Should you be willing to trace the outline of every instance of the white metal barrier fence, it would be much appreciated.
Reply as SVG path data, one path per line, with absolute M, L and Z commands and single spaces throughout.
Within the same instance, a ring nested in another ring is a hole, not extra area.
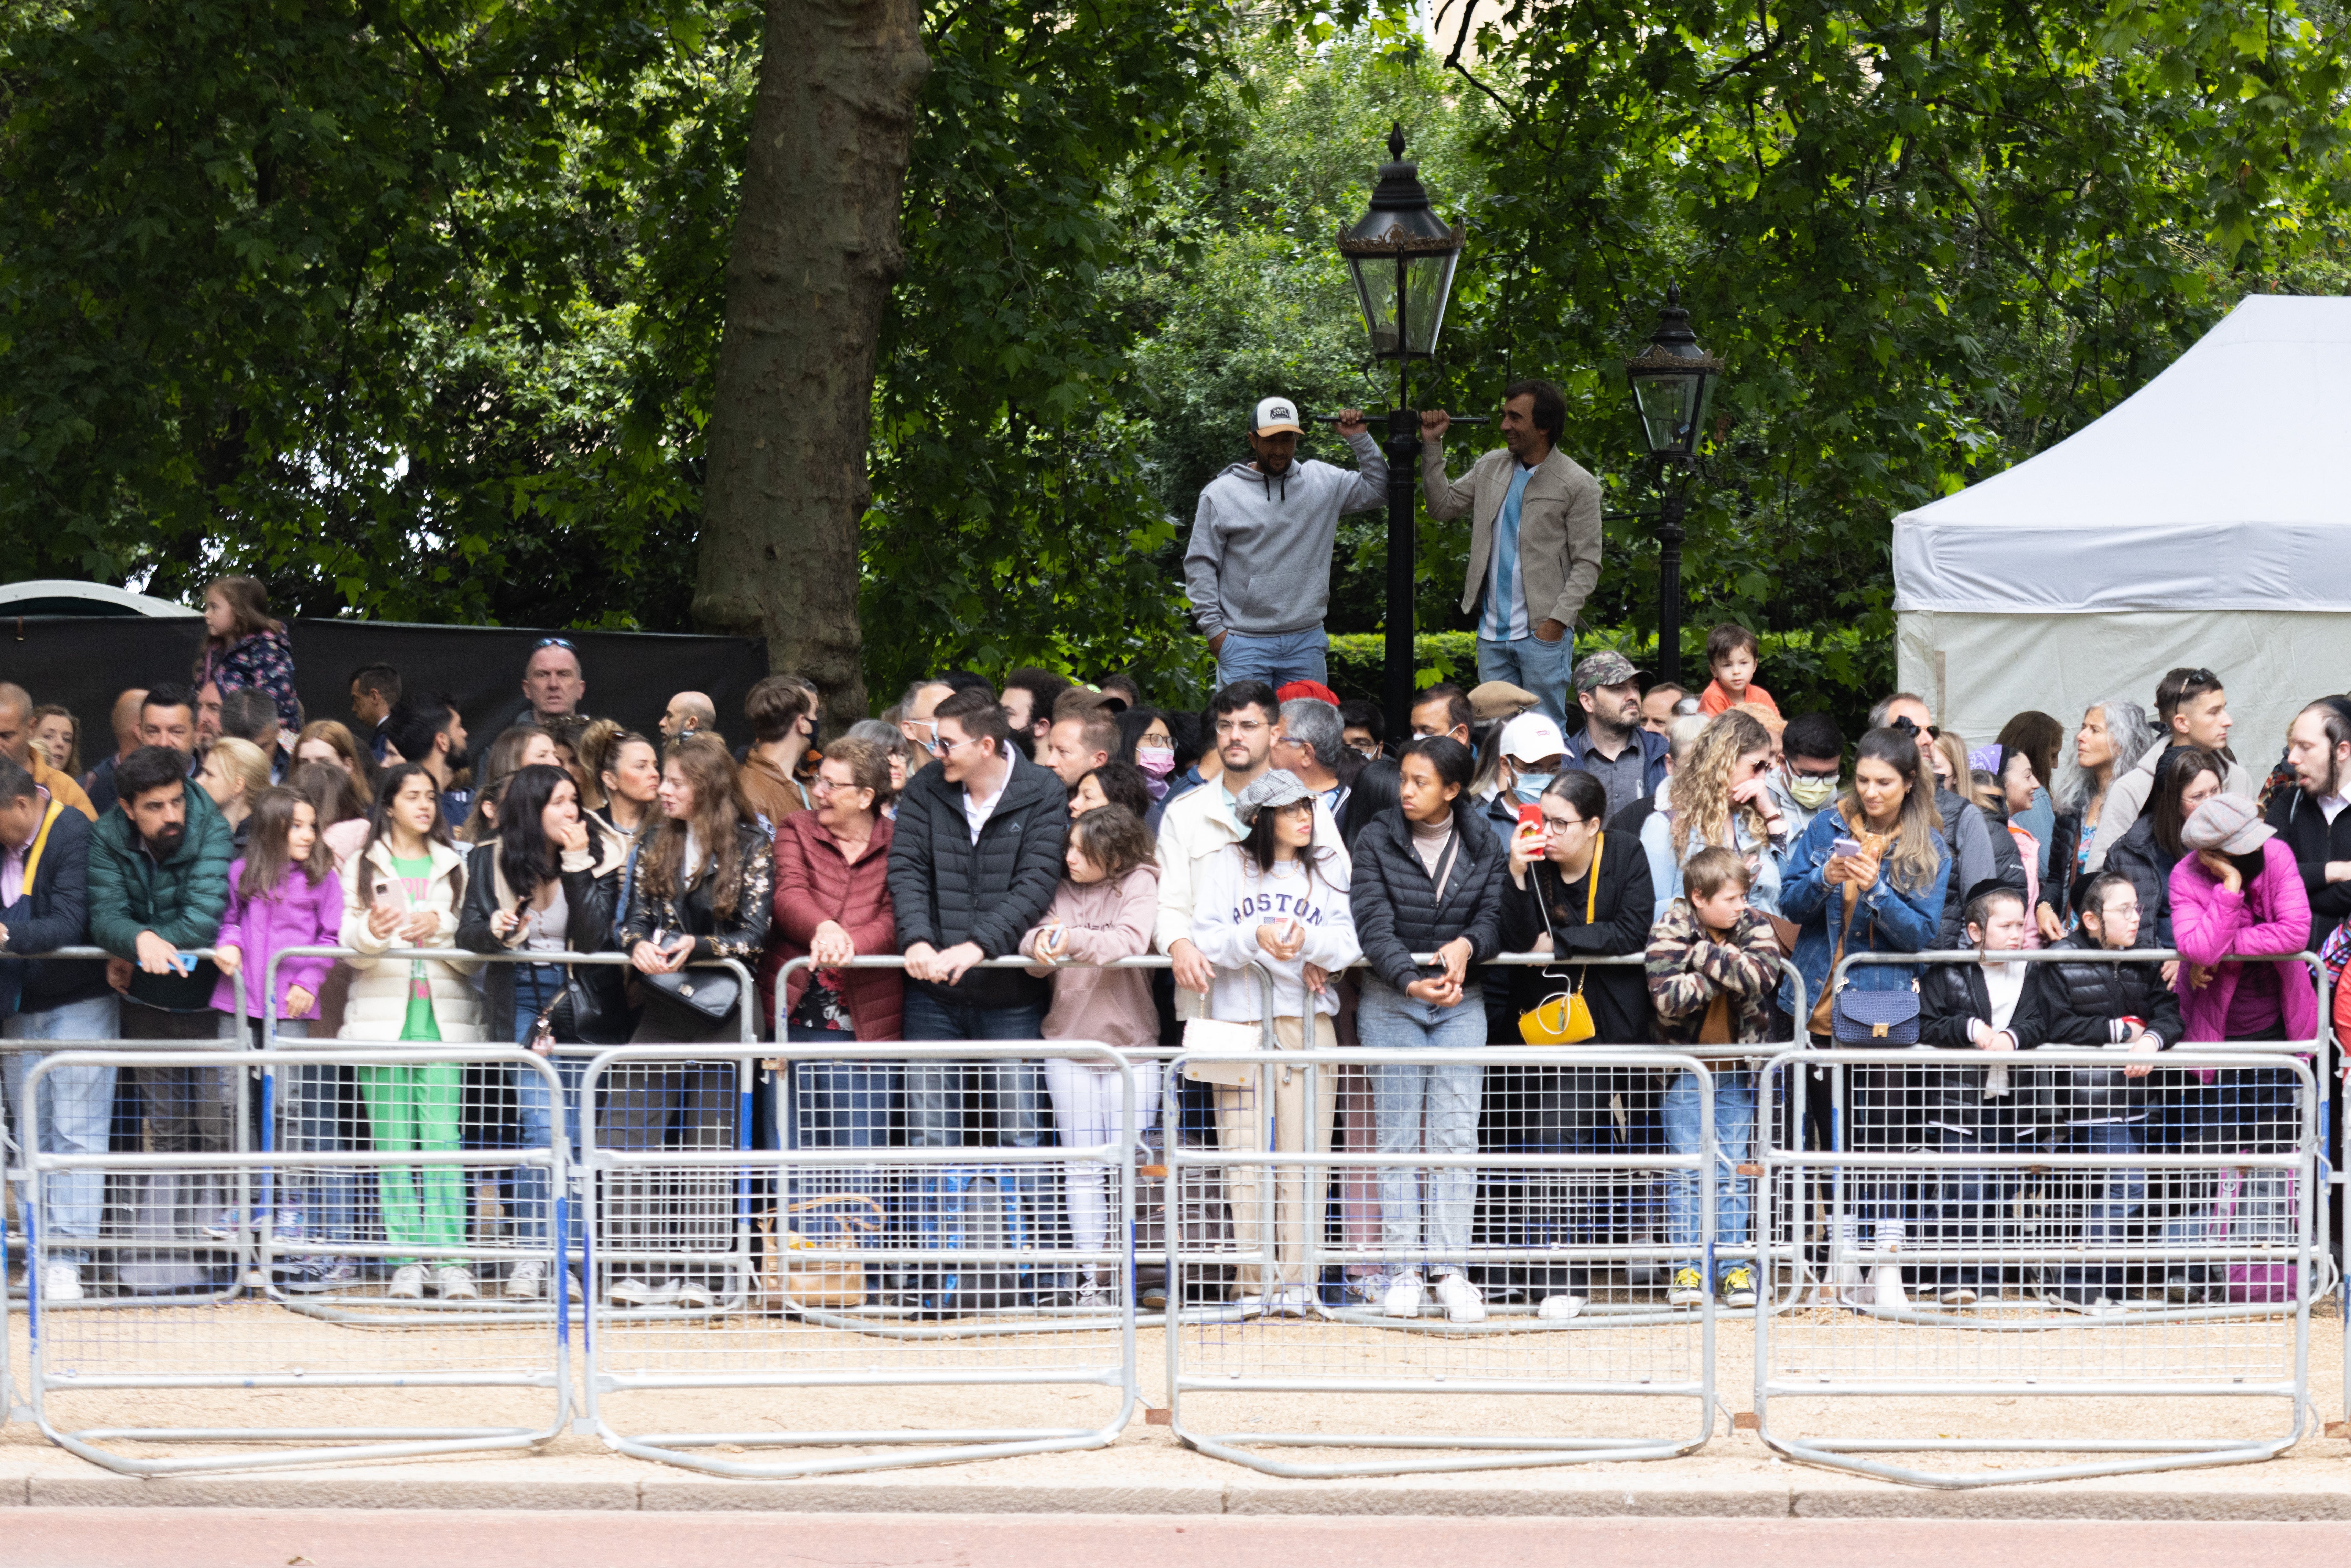
M 1176 1435 L 1200 1450 L 1274 1474 L 1312 1477 L 1469 1469 L 1684 1454 L 1704 1443 L 1713 1422 L 1714 1286 L 1678 1304 L 1641 1263 L 1704 1270 L 1714 1242 L 1712 1075 L 1690 1055 L 1573 1047 L 1431 1051 L 1311 1050 L 1182 1057 L 1176 1071 L 1218 1082 L 1219 1147 L 1171 1146 L 1166 1206 L 1172 1226 L 1167 1392 Z M 1656 1096 L 1669 1085 L 1685 1097 L 1689 1147 L 1628 1152 L 1618 1132 L 1626 1100 Z M 1359 1068 L 1374 1096 L 1378 1152 L 1332 1152 L 1329 1131 L 1343 1068 Z M 1368 1174 L 1380 1193 L 1379 1230 L 1362 1244 L 1331 1240 L 1330 1186 Z M 1639 1197 L 1663 1181 L 1680 1198 L 1662 1237 L 1636 1242 Z M 1389 1412 L 1377 1431 L 1324 1427 L 1334 1396 Z M 1692 1405 L 1684 1435 L 1658 1434 L 1635 1409 L 1674 1396 Z M 1251 1451 L 1267 1448 L 1380 1451 L 1381 1458 L 1292 1463 Z M 1461 1395 L 1480 1396 L 1469 1431 L 1450 1430 L 1433 1406 Z M 1732 1265 L 1725 1288 L 1753 1291 L 1751 1269 Z M 1190 1221 L 1221 1209 L 1231 1218 L 1222 1228 Z M 1516 1396 L 1577 1396 L 1573 1407 L 1535 1397 L 1513 1406 Z M 1404 1458 L 1415 1450 L 1455 1450 L 1442 1458 Z
M 559 1192 L 563 1155 L 553 1146 L 491 1151 L 457 1148 L 458 1079 L 468 1067 L 552 1075 L 538 1057 L 511 1049 L 376 1047 L 287 1051 L 57 1051 L 27 1073 L 29 1125 L 40 1126 L 42 1079 L 92 1067 L 167 1071 L 188 1087 L 188 1102 L 149 1105 L 149 1121 L 217 1116 L 218 1082 L 236 1085 L 230 1149 L 50 1154 L 28 1139 L 32 1298 L 28 1390 L 34 1417 L 49 1438 L 85 1458 L 126 1474 L 153 1474 L 529 1447 L 559 1432 L 569 1406 L 569 1369 L 556 1313 L 515 1316 L 455 1334 L 434 1312 L 476 1297 L 479 1279 L 528 1252 L 466 1235 L 468 1176 L 538 1166 Z M 264 1152 L 250 1146 L 242 1096 L 249 1068 L 277 1071 L 345 1069 L 382 1081 L 367 1100 L 372 1147 Z M 403 1333 L 356 1335 L 279 1310 L 287 1293 L 319 1290 L 374 1309 L 369 1322 Z M 96 1235 L 47 1235 L 42 1216 L 71 1199 L 62 1188 L 94 1178 L 109 1189 Z M 48 1263 L 69 1261 L 105 1276 L 99 1293 L 54 1300 L 40 1282 Z M 218 1443 L 271 1446 L 230 1455 L 124 1454 L 107 1444 L 169 1448 Z M 350 1176 L 349 1206 L 322 1205 L 289 1226 L 290 1207 Z M 438 1390 L 472 1389 L 460 1422 Z
M 725 1475 L 774 1477 L 835 1473 L 1105 1446 L 1126 1426 L 1137 1398 L 1131 1253 L 1137 1103 L 1133 1066 L 1105 1046 L 1071 1042 L 843 1043 L 768 1047 L 805 1092 L 852 1120 L 913 1078 L 938 1099 L 943 1141 L 916 1146 L 854 1141 L 728 1153 L 608 1145 L 590 1126 L 584 1156 L 600 1191 L 592 1229 L 588 1407 L 604 1441 L 624 1453 Z M 1008 1144 L 967 1120 L 998 1113 L 998 1081 L 1050 1062 L 1099 1075 L 1110 1084 L 1099 1141 Z M 585 1089 L 593 1097 L 609 1073 L 680 1060 L 693 1048 L 605 1051 L 589 1066 Z M 708 1194 L 735 1193 L 738 1228 L 760 1234 L 756 1259 L 710 1232 Z M 1057 1216 L 1083 1191 L 1102 1206 L 1102 1235 L 1078 1246 Z M 824 1458 L 737 1462 L 709 1450 L 784 1447 L 862 1449 Z M 660 1273 L 652 1301 L 615 1301 L 611 1276 L 622 1267 Z M 1106 1391 L 1099 1422 L 1072 1424 L 1068 1398 L 1089 1387 Z M 833 1394 L 854 1389 L 891 1391 L 856 1398 Z
M 1917 1485 L 1962 1488 L 2239 1462 L 2271 1457 L 2298 1440 L 2308 1421 L 2308 1307 L 2319 1280 L 2315 1226 L 2317 1080 L 2297 1056 L 2182 1047 L 2166 1053 L 2166 1067 L 2235 1082 L 2212 1105 L 2226 1141 L 2158 1151 L 2138 1145 L 2128 1123 L 2099 1116 L 2041 1123 L 2032 1098 L 2056 1074 L 2116 1072 L 2112 1052 L 2046 1048 L 2004 1059 L 2005 1084 L 1980 1052 L 1921 1050 L 1786 1052 L 1766 1072 L 1801 1102 L 1812 1067 L 1827 1063 L 1843 1076 L 1842 1147 L 1806 1150 L 1775 1140 L 1763 1163 L 1799 1179 L 1768 1184 L 1775 1201 L 1792 1195 L 1820 1205 L 1811 1234 L 1830 1237 L 1827 1294 L 1812 1305 L 1756 1319 L 1755 1406 L 1761 1439 L 1788 1457 Z M 1861 1457 L 1873 1454 L 2009 1455 L 2028 1453 L 2108 1456 L 2076 1463 L 2018 1469 L 1987 1458 L 1976 1470 L 1938 1470 Z M 2090 1431 L 2051 1431 L 2043 1400 L 2104 1400 Z M 2125 1436 L 2158 1408 L 2195 1436 Z M 2253 1430 L 2238 1411 L 2262 1399 L 2283 1406 L 2274 1428 Z M 1951 1434 L 1948 1401 L 1969 1400 L 1977 1431 Z

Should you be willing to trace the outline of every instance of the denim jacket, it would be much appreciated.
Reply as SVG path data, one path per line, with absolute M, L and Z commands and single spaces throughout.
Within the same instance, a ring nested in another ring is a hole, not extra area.
M 1938 834 L 1935 839 L 1938 859 L 1934 874 L 1926 883 L 1905 892 L 1894 888 L 1886 872 L 1858 899 L 1846 924 L 1842 886 L 1826 883 L 1822 873 L 1836 839 L 1851 834 L 1841 810 L 1833 807 L 1820 811 L 1781 862 L 1780 913 L 1800 927 L 1792 961 L 1805 982 L 1804 1014 L 1809 1014 L 1830 979 L 1841 925 L 1845 955 L 1873 952 L 1919 952 L 1931 945 L 1938 929 L 1952 862 Z M 1898 988 L 1917 979 L 1915 966 L 1868 966 L 1850 970 L 1853 986 L 1860 989 Z M 1782 983 L 1781 1001 L 1782 1009 L 1795 1012 L 1792 986 Z M 1805 1028 L 1805 1017 L 1796 1017 L 1798 1030 Z

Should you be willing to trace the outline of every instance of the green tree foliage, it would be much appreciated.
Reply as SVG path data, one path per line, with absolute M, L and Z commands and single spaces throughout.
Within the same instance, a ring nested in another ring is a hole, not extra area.
M 875 505 L 865 531 L 863 617 L 869 678 L 878 701 L 922 672 L 960 663 L 997 671 L 1016 664 L 1164 670 L 1182 622 L 1164 562 L 1176 531 L 1146 486 L 1140 443 L 1150 401 L 1134 353 L 1151 319 L 1119 285 L 1132 235 L 1127 214 L 1221 157 L 1230 128 L 1204 114 L 1203 91 L 1222 68 L 1222 7 L 1202 0 L 1011 0 L 989 5 L 942 0 L 926 9 L 924 42 L 931 58 L 903 219 L 907 266 L 885 330 L 876 392 Z
M 1611 496 L 1610 566 L 1586 622 L 1654 636 L 1655 550 L 1639 512 L 1653 506 L 1616 361 L 1646 337 L 1666 283 L 1679 281 L 1702 338 L 1730 366 L 1690 521 L 1687 669 L 1716 616 L 1789 635 L 1785 666 L 1764 674 L 1783 701 L 1830 701 L 1850 716 L 1891 675 L 1888 519 L 2061 439 L 2137 388 L 2249 290 L 2339 286 L 2346 181 L 2343 31 L 2334 12 L 2163 0 L 2027 6 L 1969 3 L 1656 5 L 1513 0 L 1452 41 L 1454 78 L 1490 110 L 1473 144 L 1488 172 L 1466 191 L 1469 245 L 1445 351 L 1457 408 L 1490 406 L 1511 374 L 1551 373 L 1571 394 L 1568 449 L 1602 475 Z M 1423 56 L 1399 17 L 1339 10 L 1335 21 L 1371 26 L 1408 61 Z M 1334 15 L 1292 16 L 1303 37 L 1326 37 Z
M 259 572 L 290 608 L 431 618 L 674 625 L 690 587 L 696 402 L 716 336 L 718 287 L 706 240 L 729 222 L 742 80 L 758 44 L 756 7 L 262 0 L 86 0 L 0 16 L 0 508 L 12 573 L 130 579 L 178 597 L 221 569 Z

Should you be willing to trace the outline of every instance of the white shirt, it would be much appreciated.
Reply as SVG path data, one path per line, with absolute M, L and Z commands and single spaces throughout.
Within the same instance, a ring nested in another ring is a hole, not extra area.
M 967 783 L 964 791 L 964 809 L 972 842 L 976 845 L 986 823 L 1008 784 L 1012 770 L 1013 751 L 1008 741 L 999 747 L 999 754 L 1007 765 L 1001 779 L 994 793 L 983 798 L 975 797 Z
M 2330 828 L 2347 803 L 2351 803 L 2351 797 L 2336 794 L 2318 799 L 2315 803 L 2322 811 L 2325 821 Z

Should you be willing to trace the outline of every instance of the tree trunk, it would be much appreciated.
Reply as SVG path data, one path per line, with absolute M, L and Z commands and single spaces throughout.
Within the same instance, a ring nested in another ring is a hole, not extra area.
M 806 674 L 826 694 L 828 718 L 844 721 L 866 713 L 858 613 L 860 524 L 871 499 L 867 464 L 876 340 L 891 287 L 904 266 L 898 219 L 918 93 L 927 71 L 915 0 L 768 0 L 762 63 L 729 264 L 726 317 L 711 422 L 694 619 L 708 631 L 767 637 L 771 667 Z

